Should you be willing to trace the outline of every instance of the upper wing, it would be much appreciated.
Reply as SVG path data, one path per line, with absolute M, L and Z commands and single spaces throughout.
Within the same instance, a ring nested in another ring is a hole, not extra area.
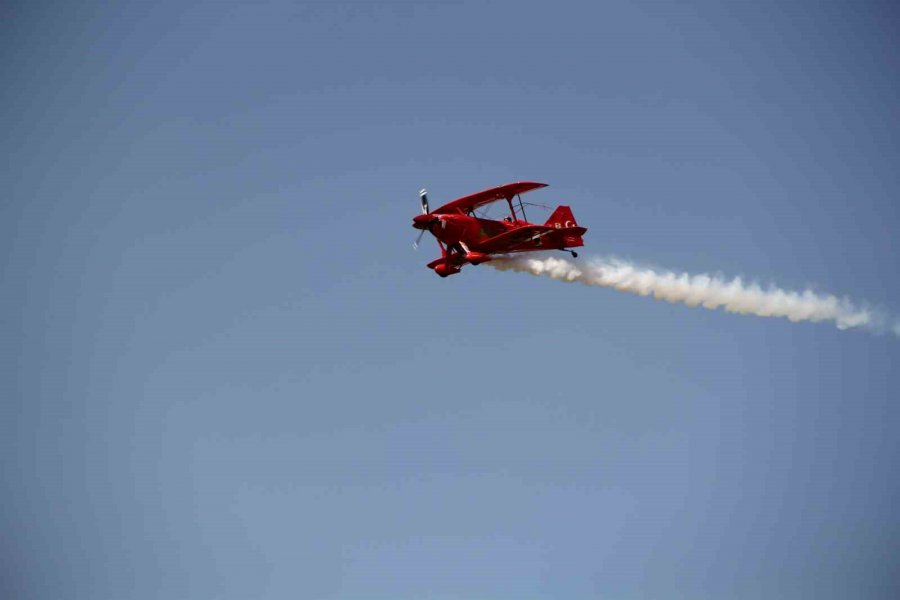
M 510 199 L 519 194 L 548 186 L 547 184 L 535 182 L 516 182 L 492 188 L 467 196 L 457 199 L 433 211 L 433 214 L 467 213 L 483 205 L 500 200 Z

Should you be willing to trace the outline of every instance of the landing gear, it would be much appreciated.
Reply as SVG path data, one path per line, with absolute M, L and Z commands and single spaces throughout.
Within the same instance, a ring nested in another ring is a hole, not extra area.
M 571 257 L 576 258 L 578 257 L 578 253 L 574 251 L 566 249 L 559 249 L 564 252 L 568 252 L 573 256 Z

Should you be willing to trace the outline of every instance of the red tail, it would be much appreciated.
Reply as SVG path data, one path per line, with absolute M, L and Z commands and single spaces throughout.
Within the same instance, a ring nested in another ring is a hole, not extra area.
M 573 214 L 569 206 L 558 206 L 546 222 L 544 225 L 558 229 L 573 227 L 578 227 Z

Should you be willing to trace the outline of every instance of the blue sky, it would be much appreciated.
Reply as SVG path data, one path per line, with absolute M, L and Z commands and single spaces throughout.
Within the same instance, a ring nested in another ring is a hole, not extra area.
M 612 255 L 679 270 L 739 275 L 791 289 L 812 287 L 897 312 L 900 127 L 896 6 L 888 2 L 558 2 L 11 2 L 0 20 L 2 145 L 0 219 L 2 351 L 2 596 L 36 598 L 895 598 L 900 585 L 897 573 L 900 344 L 895 337 L 707 311 L 475 266 L 443 281 L 423 267 L 438 251 L 430 242 L 412 252 L 418 189 L 429 187 L 432 205 L 512 180 L 546 181 L 535 202 L 569 204 L 587 231 L 584 255 Z

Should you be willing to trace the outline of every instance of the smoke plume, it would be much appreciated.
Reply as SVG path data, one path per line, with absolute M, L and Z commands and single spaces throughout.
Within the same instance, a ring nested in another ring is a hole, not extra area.
M 485 264 L 499 270 L 522 272 L 568 282 L 579 282 L 586 285 L 604 287 L 694 307 L 700 306 L 713 310 L 721 308 L 728 312 L 766 317 L 783 317 L 793 321 L 832 321 L 840 329 L 861 328 L 880 332 L 889 329 L 900 337 L 900 321 L 890 325 L 884 316 L 870 309 L 857 306 L 847 300 L 806 290 L 799 292 L 782 290 L 775 287 L 763 288 L 755 283 L 744 283 L 739 277 L 729 280 L 707 275 L 695 275 L 643 268 L 623 260 L 611 258 L 590 258 L 583 264 L 576 264 L 563 258 L 545 257 L 502 257 Z

